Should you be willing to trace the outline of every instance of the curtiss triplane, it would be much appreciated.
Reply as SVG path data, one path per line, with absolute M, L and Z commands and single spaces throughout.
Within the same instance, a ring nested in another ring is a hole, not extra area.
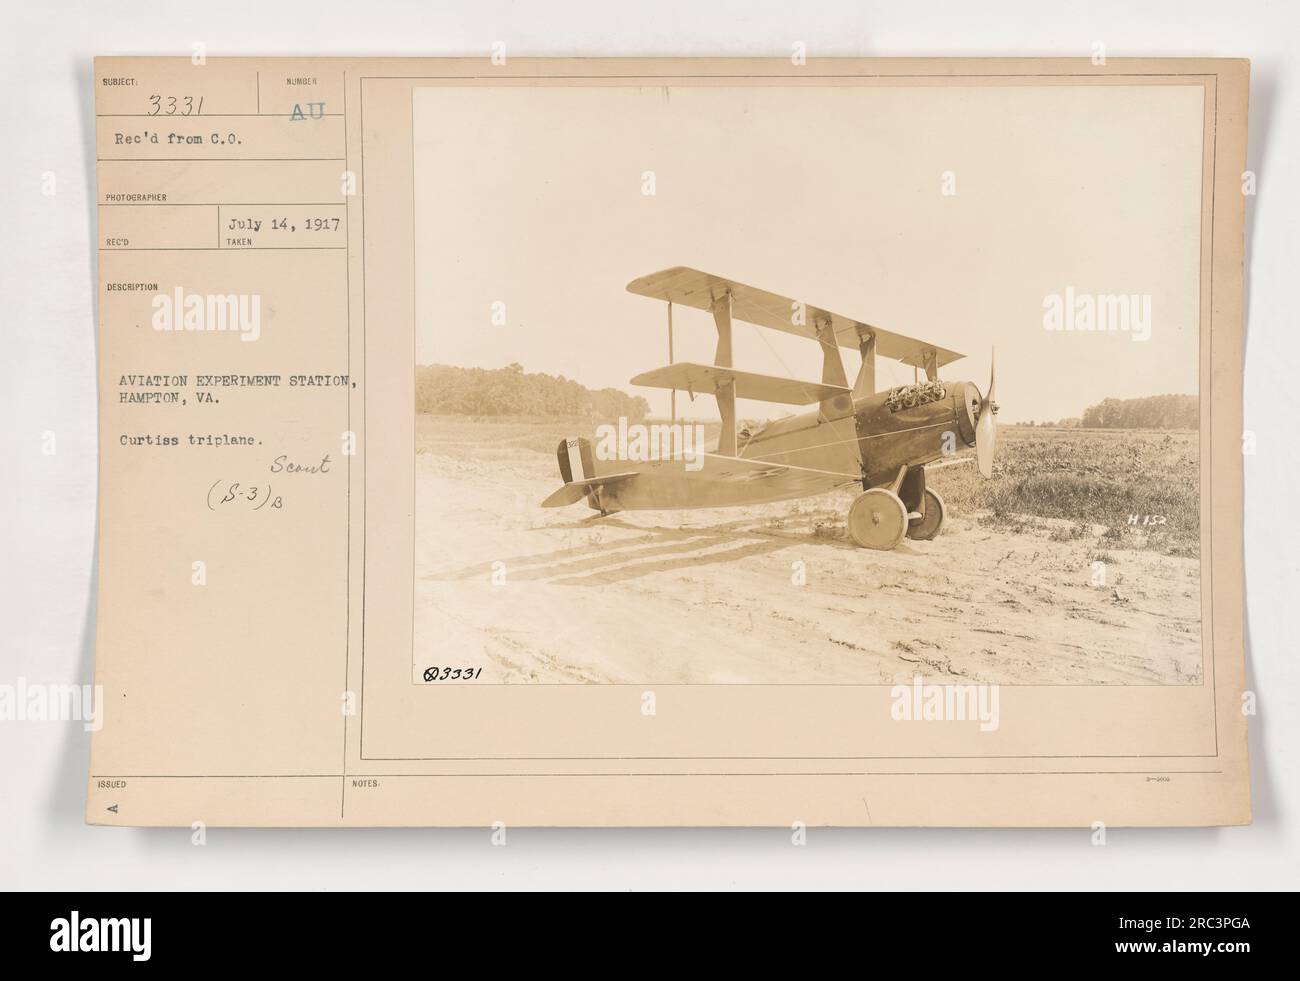
M 785 297 L 693 269 L 678 266 L 631 281 L 627 291 L 668 303 L 669 365 L 634 376 L 630 384 L 671 390 L 678 391 L 715 396 L 722 422 L 717 449 L 685 468 L 682 460 L 610 461 L 596 458 L 589 438 L 564 439 L 556 451 L 564 485 L 542 503 L 549 508 L 585 501 L 602 515 L 623 510 L 660 510 L 736 506 L 795 499 L 855 484 L 863 489 L 849 508 L 846 527 L 854 543 L 869 549 L 890 550 L 906 538 L 928 541 L 939 533 L 946 515 L 941 495 L 926 486 L 926 466 L 953 454 L 959 443 L 972 447 L 982 476 L 992 476 L 996 408 L 992 367 L 986 395 L 970 382 L 940 380 L 939 369 L 965 355 Z M 810 382 L 740 370 L 732 364 L 732 323 L 737 320 L 811 339 L 820 345 L 823 357 L 822 380 Z M 710 312 L 718 331 L 714 364 L 672 363 L 672 311 L 674 303 Z M 737 425 L 736 398 L 817 408 L 751 429 Z M 913 366 L 918 372 L 916 383 L 876 391 L 876 356 Z M 839 351 L 842 346 L 859 351 L 862 364 L 850 388 Z

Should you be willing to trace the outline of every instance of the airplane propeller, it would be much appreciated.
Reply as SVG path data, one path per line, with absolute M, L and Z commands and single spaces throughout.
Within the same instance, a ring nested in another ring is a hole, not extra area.
M 983 477 L 988 478 L 992 476 L 996 429 L 995 416 L 999 408 L 994 400 L 995 384 L 994 354 L 991 352 L 990 382 L 988 390 L 981 403 L 976 426 L 976 453 L 978 468 Z

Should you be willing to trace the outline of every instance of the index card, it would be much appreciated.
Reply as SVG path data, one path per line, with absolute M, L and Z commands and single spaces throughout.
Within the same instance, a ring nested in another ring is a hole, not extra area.
M 87 820 L 112 825 L 1069 825 L 1212 825 L 1250 821 L 1242 618 L 1242 241 L 1248 63 L 1234 60 L 904 59 L 204 59 L 110 58 L 96 60 L 101 490 L 96 676 L 106 707 L 93 741 Z

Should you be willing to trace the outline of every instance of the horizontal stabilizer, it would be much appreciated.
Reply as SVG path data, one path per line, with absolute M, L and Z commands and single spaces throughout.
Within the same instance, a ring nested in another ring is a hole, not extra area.
M 687 267 L 672 267 L 632 281 L 626 288 L 632 293 L 709 311 L 716 297 L 731 293 L 731 315 L 734 319 L 816 340 L 816 325 L 823 322 L 829 325 L 839 346 L 859 350 L 861 331 L 875 333 L 877 355 L 921 368 L 927 368 L 927 356 L 932 356 L 937 368 L 957 360 L 964 355 L 918 339 L 884 330 L 863 322 L 776 294 Z
M 567 483 L 549 496 L 542 503 L 541 507 L 552 508 L 565 506 L 576 503 L 586 497 L 590 488 L 623 481 L 638 475 L 634 472 L 624 472 L 593 477 Z
M 850 393 L 848 388 L 816 382 L 808 382 L 711 365 L 682 362 L 643 373 L 631 379 L 630 384 L 656 388 L 682 390 L 697 394 L 716 395 L 719 389 L 729 384 L 734 384 L 736 397 L 790 405 L 807 405 Z

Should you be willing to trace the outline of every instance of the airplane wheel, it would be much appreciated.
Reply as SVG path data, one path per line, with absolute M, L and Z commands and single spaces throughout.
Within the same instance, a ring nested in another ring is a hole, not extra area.
M 885 488 L 874 488 L 864 492 L 855 499 L 849 510 L 847 522 L 849 534 L 855 543 L 861 547 L 879 550 L 890 550 L 897 546 L 906 535 L 908 524 L 907 509 L 899 497 Z
M 929 540 L 934 538 L 939 532 L 946 516 L 946 510 L 943 500 L 940 495 L 927 487 L 924 496 L 924 515 L 921 519 L 910 524 L 906 533 L 908 538 L 915 540 Z

